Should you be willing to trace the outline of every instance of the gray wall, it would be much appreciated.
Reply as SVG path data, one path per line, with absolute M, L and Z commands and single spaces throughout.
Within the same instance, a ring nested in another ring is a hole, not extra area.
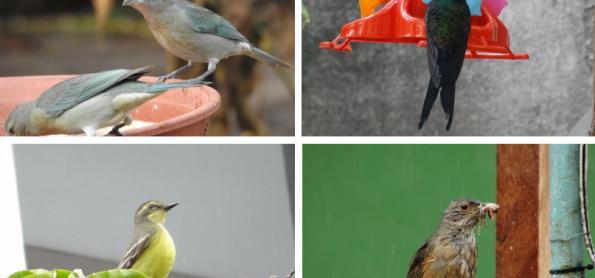
M 444 116 L 439 105 L 435 106 L 429 121 L 421 132 L 416 129 L 429 78 L 425 50 L 412 45 L 392 44 L 353 44 L 353 53 L 340 53 L 317 49 L 319 42 L 334 39 L 342 25 L 359 18 L 358 0 L 303 0 L 311 15 L 311 22 L 303 31 L 303 73 L 303 134 L 308 135 L 566 135 L 590 107 L 591 73 L 589 57 L 591 48 L 592 4 L 589 0 L 565 1 L 511 0 L 500 17 L 509 28 L 512 49 L 518 52 L 528 52 L 532 56 L 530 61 L 507 61 L 467 60 L 457 86 L 455 117 L 452 130 L 446 133 Z
M 294 266 L 294 246 L 291 202 L 284 155 L 282 145 L 80 145 L 73 146 L 51 145 L 18 145 L 14 147 L 25 240 L 29 251 L 44 249 L 114 262 L 120 259 L 132 236 L 132 221 L 134 212 L 140 203 L 151 199 L 182 203 L 169 214 L 166 224 L 176 243 L 178 255 L 174 271 L 198 277 L 268 277 L 273 274 L 287 274 Z M 29 254 L 29 268 L 38 267 L 32 264 Z M 77 266 L 54 266 L 72 268 Z

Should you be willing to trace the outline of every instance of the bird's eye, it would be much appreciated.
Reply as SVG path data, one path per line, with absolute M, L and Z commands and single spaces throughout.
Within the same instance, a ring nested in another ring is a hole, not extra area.
M 464 211 L 468 210 L 469 206 L 467 205 L 463 205 L 459 208 L 463 211 Z
M 151 205 L 150 208 L 151 210 L 155 210 L 159 207 L 155 205 Z

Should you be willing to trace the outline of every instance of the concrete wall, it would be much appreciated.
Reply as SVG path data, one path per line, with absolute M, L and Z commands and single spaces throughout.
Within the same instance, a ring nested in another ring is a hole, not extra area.
M 196 277 L 267 277 L 271 275 L 288 273 L 294 266 L 294 247 L 292 214 L 288 181 L 282 145 L 250 145 L 110 145 L 79 145 L 73 146 L 51 145 L 16 145 L 15 156 L 25 240 L 29 250 L 33 247 L 114 262 L 120 259 L 132 237 L 132 221 L 136 208 L 144 201 L 155 199 L 165 202 L 181 202 L 180 206 L 171 212 L 166 224 L 176 243 L 178 255 L 174 271 Z M 54 265 L 53 267 L 72 268 L 77 265 Z M 30 263 L 29 268 L 39 267 Z
M 500 17 L 509 28 L 512 49 L 518 52 L 528 52 L 532 56 L 530 61 L 505 61 L 467 60 L 458 82 L 455 115 L 452 131 L 446 133 L 444 116 L 438 104 L 434 109 L 429 121 L 421 132 L 416 129 L 429 78 L 425 50 L 412 45 L 392 44 L 353 44 L 353 53 L 340 53 L 317 49 L 319 42 L 334 39 L 342 25 L 359 17 L 358 0 L 303 0 L 311 15 L 311 22 L 303 31 L 304 68 L 303 85 L 303 134 L 308 135 L 566 135 L 591 106 L 591 70 L 590 63 L 592 16 L 592 2 L 588 0 L 567 1 L 511 0 Z

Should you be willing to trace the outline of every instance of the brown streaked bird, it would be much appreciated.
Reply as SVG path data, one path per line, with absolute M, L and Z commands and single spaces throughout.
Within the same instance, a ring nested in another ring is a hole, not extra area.
M 418 249 L 411 262 L 407 278 L 476 278 L 477 252 L 475 235 L 473 230 L 476 225 L 483 222 L 486 216 L 492 219 L 499 209 L 499 205 L 492 203 L 482 203 L 476 200 L 464 198 L 451 202 L 449 206 L 444 212 L 441 222 L 437 230 L 429 240 L 428 240 Z

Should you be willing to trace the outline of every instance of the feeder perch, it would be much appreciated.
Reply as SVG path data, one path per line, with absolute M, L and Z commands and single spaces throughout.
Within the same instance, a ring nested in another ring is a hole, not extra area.
M 322 42 L 319 48 L 347 52 L 352 52 L 350 42 L 405 43 L 416 44 L 420 47 L 427 47 L 427 41 L 424 16 L 428 6 L 420 0 L 360 0 L 361 18 L 343 26 L 340 34 L 333 42 Z M 510 48 L 509 35 L 506 26 L 488 8 L 484 2 L 481 8 L 482 16 L 473 16 L 470 36 L 468 42 L 468 49 L 465 58 L 482 59 L 498 59 L 525 60 L 529 59 L 529 55 L 525 53 L 513 53 Z M 378 7 L 384 3 L 384 7 Z

